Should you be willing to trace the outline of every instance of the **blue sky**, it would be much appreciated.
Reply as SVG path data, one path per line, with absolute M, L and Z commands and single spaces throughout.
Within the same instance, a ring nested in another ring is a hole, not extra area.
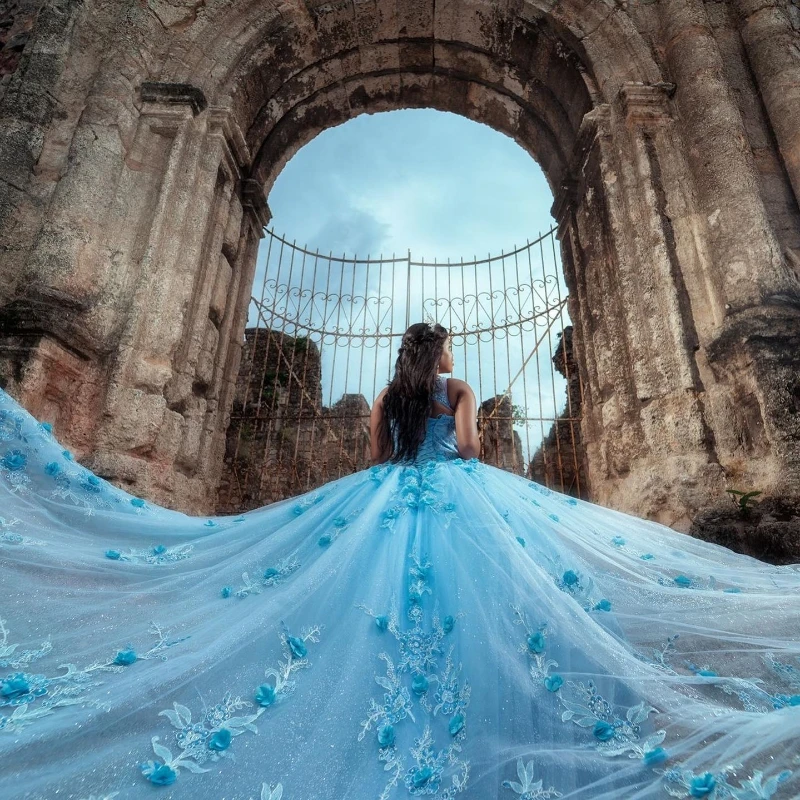
M 340 126 L 326 130 L 300 150 L 281 172 L 268 198 L 273 217 L 270 228 L 301 244 L 336 254 L 405 254 L 409 248 L 416 259 L 482 256 L 523 243 L 551 226 L 552 196 L 539 165 L 510 138 L 482 124 L 454 114 L 427 109 L 410 109 L 360 116 Z
M 552 196 L 539 165 L 509 137 L 460 116 L 422 108 L 361 116 L 320 134 L 295 155 L 278 177 L 268 199 L 273 216 L 269 229 L 286 239 L 326 255 L 370 258 L 412 255 L 413 261 L 457 261 L 507 253 L 551 229 Z M 458 278 L 455 270 L 399 265 L 397 275 L 377 277 L 375 266 L 339 264 L 314 272 L 313 259 L 292 261 L 286 252 L 278 261 L 279 245 L 274 244 L 267 265 L 268 237 L 260 249 L 253 295 L 259 297 L 267 275 L 266 299 L 272 297 L 268 281 L 294 286 L 296 297 L 285 289 L 276 303 L 291 318 L 310 309 L 318 322 L 328 312 L 308 305 L 308 297 L 351 292 L 366 299 L 341 305 L 322 327 L 329 328 L 335 323 L 341 331 L 375 328 L 383 306 L 389 306 L 391 328 L 402 334 L 408 286 L 411 323 L 420 320 L 428 307 L 445 326 L 454 324 L 450 306 L 423 304 L 434 295 L 446 301 L 443 275 L 451 275 L 450 295 L 463 305 L 463 298 L 483 296 L 471 304 L 475 325 L 488 314 L 498 320 L 514 314 L 514 302 L 521 315 L 567 295 L 561 279 L 534 291 L 532 276 L 561 273 L 551 238 L 531 250 L 532 260 L 521 265 L 509 259 L 476 269 L 471 276 Z M 530 416 L 551 417 L 562 408 L 566 385 L 549 362 L 560 330 L 568 321 L 565 312 L 536 350 L 543 327 L 530 325 L 523 334 L 481 342 L 455 341 L 456 376 L 469 381 L 481 401 L 512 388 L 512 402 L 526 407 Z M 398 341 L 386 341 L 364 352 L 352 343 L 345 347 L 322 346 L 324 404 L 334 403 L 344 392 L 361 392 L 370 403 L 389 378 Z M 519 428 L 527 458 L 550 426 L 537 423 L 530 431 Z M 521 293 L 496 294 L 503 284 L 525 288 Z M 303 335 L 303 329 L 292 327 L 286 333 Z M 513 378 L 528 358 L 525 374 Z

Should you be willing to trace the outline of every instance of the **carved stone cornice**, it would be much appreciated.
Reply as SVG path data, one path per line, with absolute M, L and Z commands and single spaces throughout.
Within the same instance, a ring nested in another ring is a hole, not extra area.
M 153 82 L 143 82 L 140 87 L 140 97 L 145 102 L 166 105 L 188 105 L 195 116 L 205 110 L 208 105 L 205 95 L 202 90 L 189 84 Z
M 648 84 L 633 82 L 628 82 L 621 86 L 618 96 L 618 101 L 623 115 L 627 123 L 632 123 L 641 125 L 662 124 L 669 122 L 673 119 L 669 105 L 669 99 L 675 92 L 675 84 L 665 82 L 654 84 Z
M 228 149 L 228 155 L 237 174 L 248 173 L 251 157 L 249 148 L 239 125 L 232 113 L 230 108 L 226 106 L 213 106 L 208 109 L 209 121 L 209 129 L 217 128 L 223 136 Z
M 240 181 L 240 195 L 243 207 L 250 213 L 254 223 L 258 228 L 261 236 L 263 236 L 263 229 L 269 224 L 272 215 L 268 205 L 262 184 L 256 180 L 247 178 Z

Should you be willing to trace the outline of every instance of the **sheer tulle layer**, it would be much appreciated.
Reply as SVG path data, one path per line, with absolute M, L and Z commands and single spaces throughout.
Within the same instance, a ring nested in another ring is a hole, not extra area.
M 472 799 L 709 797 L 746 799 L 800 797 L 798 742 L 800 734 L 800 569 L 770 566 L 643 520 L 575 499 L 477 462 L 446 459 L 364 470 L 309 493 L 238 517 L 193 518 L 132 498 L 75 464 L 43 427 L 0 391 L 0 552 L 4 589 L 0 615 L 0 798 L 201 798 L 317 800 L 427 796 Z

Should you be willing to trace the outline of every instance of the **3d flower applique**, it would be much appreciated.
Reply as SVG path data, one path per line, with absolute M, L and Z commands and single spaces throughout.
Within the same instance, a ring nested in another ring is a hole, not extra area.
M 353 521 L 362 513 L 363 509 L 355 509 L 345 516 L 338 516 L 332 521 L 330 530 L 322 534 L 318 540 L 318 544 L 322 547 L 326 547 L 338 538 L 342 533 L 348 529 Z
M 25 441 L 23 431 L 24 416 L 20 412 L 7 409 L 0 409 L 0 441 L 7 442 L 17 440 Z
M 443 500 L 443 487 L 437 478 L 441 465 L 432 461 L 419 466 L 406 466 L 401 468 L 399 484 L 392 494 L 382 515 L 381 527 L 391 531 L 394 527 L 396 520 L 409 513 L 417 513 L 429 510 L 443 517 L 444 527 L 448 527 L 457 510 L 457 504 Z
M 784 770 L 776 775 L 765 779 L 764 773 L 758 770 L 754 770 L 751 777 L 741 780 L 735 785 L 729 781 L 730 773 L 734 774 L 744 766 L 740 764 L 729 766 L 718 772 L 705 772 L 697 774 L 690 770 L 684 770 L 678 767 L 667 770 L 663 773 L 663 784 L 665 791 L 673 798 L 707 798 L 711 800 L 726 798 L 733 800 L 769 800 L 777 793 L 781 785 L 793 775 L 792 770 Z
M 242 573 L 242 585 L 232 591 L 235 597 L 241 599 L 253 594 L 260 594 L 264 587 L 269 588 L 280 585 L 301 566 L 294 553 L 267 567 L 263 571 L 260 578 L 251 578 L 248 572 Z M 231 594 L 225 594 L 223 589 L 222 597 L 227 597 Z
M 558 662 L 548 657 L 546 653 L 547 639 L 547 623 L 543 622 L 535 627 L 530 625 L 525 614 L 519 606 L 512 605 L 511 608 L 514 613 L 514 624 L 522 627 L 525 633 L 524 640 L 517 649 L 530 659 L 529 671 L 536 684 L 543 686 L 549 691 L 556 692 L 562 685 L 552 680 L 548 683 L 551 668 L 558 667 Z M 563 679 L 557 676 L 563 683 Z
M 158 565 L 171 563 L 190 558 L 195 546 L 189 544 L 176 545 L 169 547 L 160 543 L 149 548 L 143 549 L 130 549 L 126 552 L 110 549 L 105 551 L 105 557 L 114 561 L 142 564 Z
M 388 800 L 393 788 L 403 782 L 411 795 L 436 794 L 444 800 L 449 800 L 466 788 L 470 763 L 460 758 L 461 745 L 467 734 L 466 712 L 472 688 L 460 678 L 461 666 L 452 660 L 453 646 L 449 647 L 442 665 L 439 657 L 444 654 L 443 642 L 455 629 L 459 615 L 447 615 L 442 619 L 435 607 L 429 628 L 424 625 L 423 603 L 431 591 L 432 566 L 424 557 L 413 556 L 408 567 L 408 604 L 406 615 L 413 625 L 403 630 L 396 607 L 387 615 L 377 614 L 364 605 L 357 606 L 375 620 L 381 633 L 389 631 L 399 650 L 397 661 L 384 651 L 377 657 L 387 665 L 385 675 L 375 675 L 375 682 L 384 689 L 382 700 L 371 699 L 367 718 L 361 723 L 360 742 L 374 727 L 378 750 L 378 760 L 391 775 L 380 797 Z M 416 722 L 417 705 L 426 712 L 430 720 L 405 754 L 398 743 L 398 727 L 407 719 Z M 436 747 L 432 724 L 441 729 L 437 736 L 444 736 L 446 743 L 441 747 Z
M 291 512 L 293 516 L 299 516 L 303 514 L 315 505 L 321 502 L 327 494 L 327 492 L 315 492 L 315 493 L 303 496 L 291 507 Z
M 619 547 L 623 547 L 626 545 L 626 541 L 624 537 L 620 536 L 614 536 L 611 541 L 614 546 Z
M 663 729 L 646 735 L 643 729 L 651 713 L 656 713 L 657 709 L 642 702 L 627 709 L 623 715 L 599 694 L 593 681 L 589 681 L 585 684 L 568 681 L 556 696 L 564 709 L 561 718 L 563 722 L 571 721 L 577 726 L 588 729 L 595 743 L 595 749 L 604 756 L 613 757 L 627 753 L 632 758 L 644 758 L 645 754 L 660 746 L 667 734 Z
M 286 661 L 281 663 L 277 670 L 267 670 L 267 676 L 277 676 L 280 684 L 278 690 L 273 684 L 270 702 L 258 702 L 258 697 L 265 699 L 270 693 L 256 691 L 256 703 L 226 693 L 220 702 L 206 709 L 200 719 L 194 720 L 192 711 L 186 706 L 173 701 L 173 708 L 163 710 L 158 714 L 167 718 L 175 729 L 174 746 L 179 749 L 174 756 L 171 749 L 159 743 L 159 737 L 155 736 L 151 739 L 154 752 L 158 759 L 145 762 L 139 765 L 143 776 L 156 785 L 170 785 L 178 779 L 181 768 L 196 773 L 209 772 L 203 765 L 226 757 L 236 738 L 246 732 L 257 734 L 256 720 L 264 714 L 268 706 L 291 693 L 295 685 L 288 677 L 295 670 L 309 665 L 306 660 L 295 660 L 291 648 L 287 645 L 288 633 L 284 632 L 282 638 Z M 318 641 L 319 626 L 305 631 L 297 641 Z
M 263 709 L 269 707 L 291 695 L 296 687 L 296 682 L 292 677 L 296 671 L 310 667 L 310 663 L 307 657 L 307 643 L 318 643 L 322 627 L 314 626 L 304 629 L 299 636 L 292 636 L 285 625 L 281 637 L 283 656 L 276 667 L 270 667 L 265 670 L 265 676 L 267 680 L 256 688 L 254 694 L 255 703 Z
M 7 520 L 0 516 L 0 548 L 4 545 L 9 545 L 22 547 L 27 546 L 45 546 L 45 542 L 24 535 L 11 528 L 21 525 L 21 520 L 15 518 Z
M 21 670 L 0 679 L 0 707 L 13 707 L 15 711 L 9 716 L 0 715 L 0 731 L 15 732 L 54 712 L 57 708 L 78 705 L 107 709 L 108 704 L 91 696 L 91 691 L 102 684 L 95 677 L 102 672 L 120 673 L 136 662 L 157 658 L 166 660 L 165 650 L 185 640 L 189 636 L 173 639 L 156 623 L 151 623 L 150 632 L 159 639 L 150 649 L 139 655 L 129 645 L 104 661 L 99 661 L 81 669 L 70 663 L 59 665 L 67 673 L 50 677 L 43 674 L 29 672 L 24 669 L 31 662 L 39 659 L 52 650 L 52 645 L 48 639 L 38 650 L 28 650 L 17 652 L 15 644 L 8 645 L 8 633 L 4 621 L 0 619 L 0 632 L 2 636 L 0 643 L 0 666 Z
M 669 760 L 669 753 L 663 748 L 659 746 L 645 752 L 642 757 L 643 762 L 646 767 L 652 767 L 664 763 Z
M 12 491 L 18 494 L 27 494 L 30 490 L 30 478 L 27 473 L 26 466 L 27 468 L 28 456 L 24 451 L 18 448 L 8 448 L 0 458 L 0 474 L 2 474 L 5 481 Z
M 526 766 L 521 758 L 517 760 L 517 773 L 518 781 L 503 780 L 501 786 L 512 791 L 519 796 L 519 800 L 548 800 L 564 796 L 553 787 L 543 788 L 543 780 L 534 780 L 534 762 L 530 761 Z

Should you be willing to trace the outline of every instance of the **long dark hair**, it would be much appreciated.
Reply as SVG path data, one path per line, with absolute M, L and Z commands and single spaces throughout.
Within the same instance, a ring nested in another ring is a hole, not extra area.
M 394 462 L 414 459 L 425 437 L 428 419 L 433 407 L 433 399 L 439 364 L 449 333 L 447 329 L 437 323 L 417 323 L 409 327 L 403 336 L 395 367 L 395 371 L 383 401 L 384 418 L 385 422 L 381 434 L 385 441 L 391 443 L 393 452 L 390 460 Z

